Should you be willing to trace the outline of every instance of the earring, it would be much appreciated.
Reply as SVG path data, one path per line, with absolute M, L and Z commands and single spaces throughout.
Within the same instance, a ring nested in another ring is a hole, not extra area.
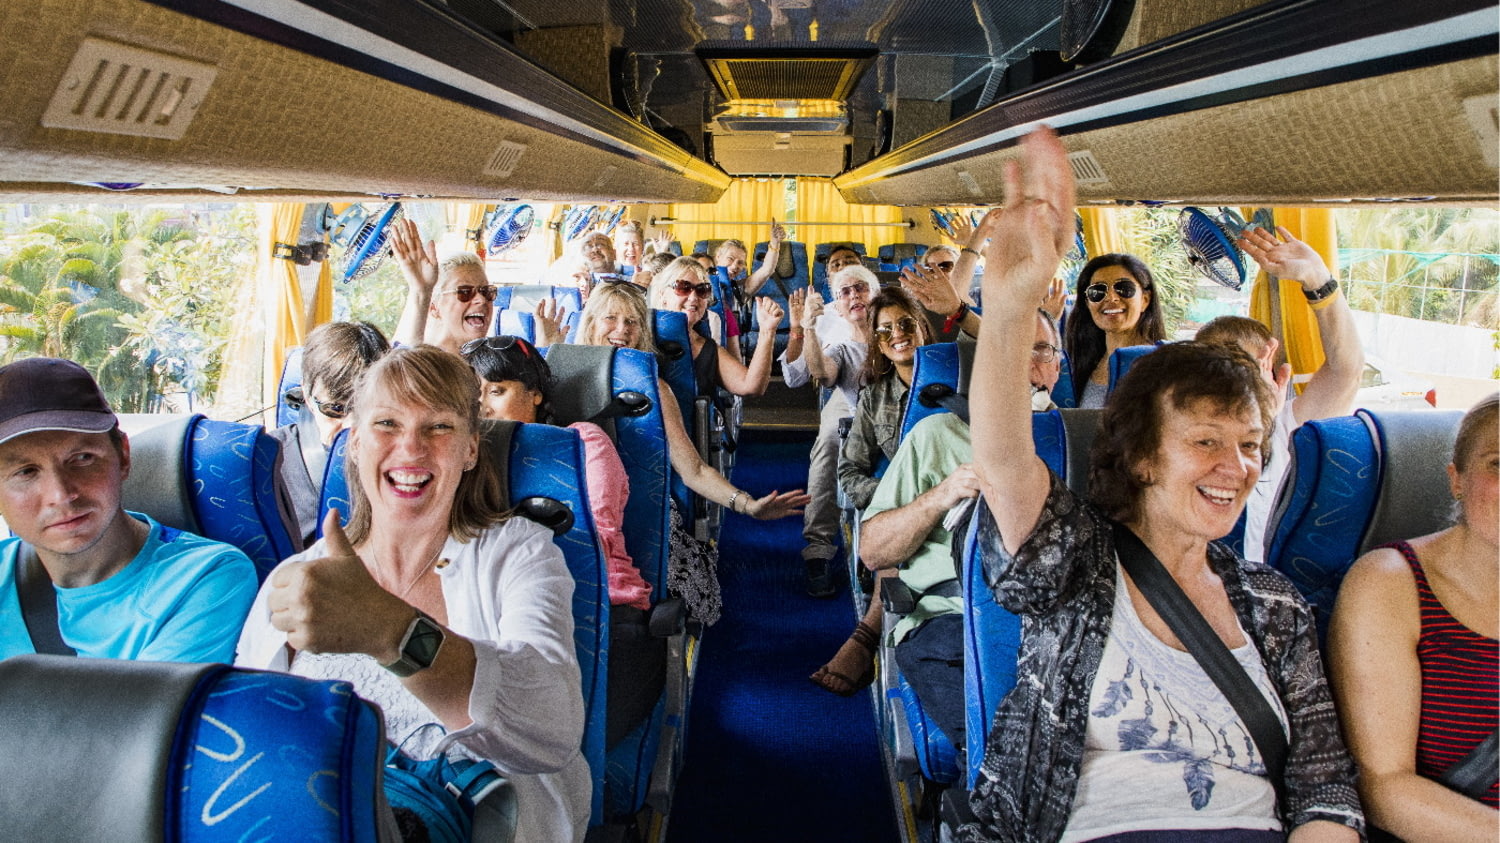
M 463 470 L 466 472 L 471 470 L 475 468 L 477 463 L 475 462 L 469 462 Z

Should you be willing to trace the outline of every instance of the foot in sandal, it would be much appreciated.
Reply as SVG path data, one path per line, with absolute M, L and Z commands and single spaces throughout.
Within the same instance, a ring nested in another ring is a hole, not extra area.
M 862 621 L 857 626 L 850 638 L 843 644 L 834 658 L 809 677 L 811 681 L 830 692 L 845 697 L 853 695 L 871 684 L 875 675 L 874 659 L 879 637 L 879 631 Z

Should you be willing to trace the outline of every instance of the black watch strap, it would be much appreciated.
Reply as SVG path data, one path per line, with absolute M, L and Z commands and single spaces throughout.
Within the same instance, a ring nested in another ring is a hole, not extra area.
M 1335 294 L 1339 289 L 1339 285 L 1336 277 L 1330 276 L 1327 282 L 1322 286 L 1315 290 L 1309 291 L 1304 288 L 1303 293 L 1307 301 L 1314 303 L 1328 298 Z

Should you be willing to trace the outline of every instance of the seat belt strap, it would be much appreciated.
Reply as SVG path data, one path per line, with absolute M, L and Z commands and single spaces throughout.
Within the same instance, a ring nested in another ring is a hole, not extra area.
M 1438 781 L 1453 790 L 1476 800 L 1481 799 L 1500 778 L 1496 771 L 1500 764 L 1500 728 L 1492 732 L 1466 755 L 1443 772 Z
M 25 625 L 36 653 L 47 655 L 76 656 L 78 652 L 64 642 L 61 634 L 57 609 L 57 595 L 52 582 L 33 547 L 23 542 L 18 549 L 16 577 L 18 596 Z
M 1263 694 L 1223 642 L 1156 557 L 1128 527 L 1114 522 L 1113 529 L 1117 553 L 1122 565 L 1144 596 L 1228 700 L 1249 731 L 1266 764 L 1269 776 L 1279 798 L 1283 795 L 1287 740 L 1279 719 Z

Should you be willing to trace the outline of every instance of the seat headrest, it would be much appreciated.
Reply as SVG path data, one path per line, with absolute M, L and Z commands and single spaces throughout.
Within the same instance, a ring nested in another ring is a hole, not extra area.
M 553 386 L 551 402 L 554 421 L 563 425 L 592 419 L 603 413 L 613 400 L 613 361 L 614 349 L 610 347 L 568 344 L 559 344 L 549 347 L 547 361 L 553 376 Z
M 129 438 L 131 461 L 130 473 L 122 485 L 122 504 L 127 509 L 145 513 L 164 525 L 201 535 L 203 531 L 192 504 L 191 479 L 186 471 L 189 440 L 202 415 L 174 419 L 139 432 Z
M 510 501 L 509 471 L 511 443 L 518 422 L 506 420 L 483 419 L 480 427 L 481 439 L 488 451 L 491 460 L 495 466 L 501 489 L 501 500 Z
M 1361 409 L 1356 413 L 1366 421 L 1378 441 L 1382 466 L 1377 494 L 1370 523 L 1359 548 L 1360 555 L 1385 543 L 1428 534 L 1451 525 L 1451 493 L 1446 468 L 1451 459 L 1457 428 L 1463 414 L 1459 411 L 1413 410 L 1403 411 L 1376 411 Z

